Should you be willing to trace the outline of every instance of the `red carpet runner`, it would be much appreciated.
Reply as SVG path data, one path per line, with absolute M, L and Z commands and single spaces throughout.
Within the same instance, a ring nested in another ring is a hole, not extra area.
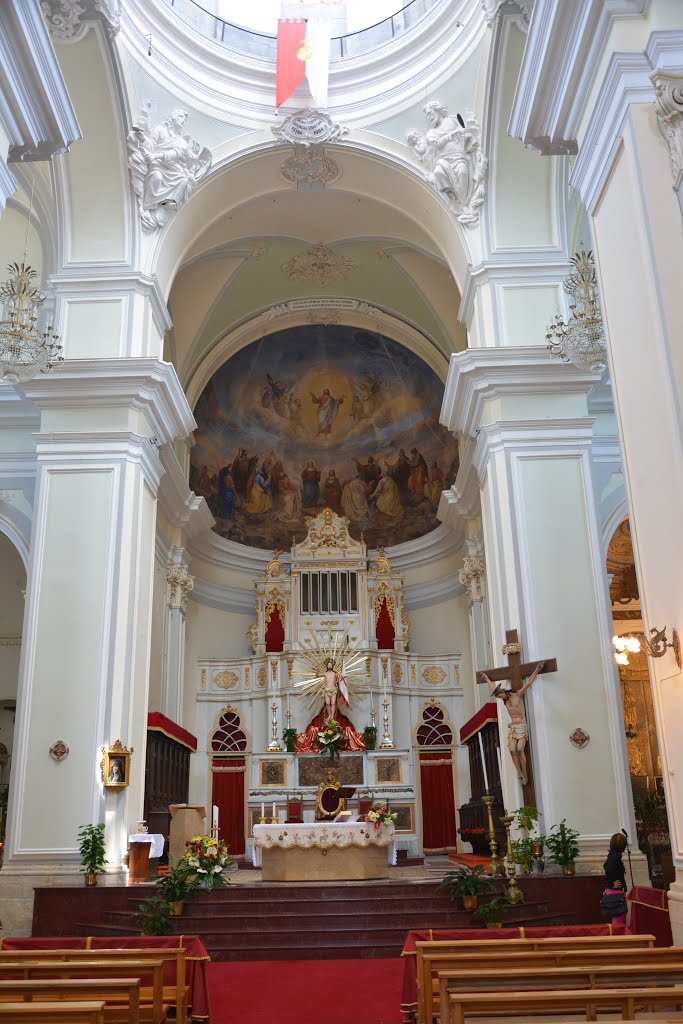
M 211 1024 L 338 1024 L 400 1024 L 400 1010 L 403 960 L 392 959 L 232 962 L 218 962 L 207 965 L 207 981 Z

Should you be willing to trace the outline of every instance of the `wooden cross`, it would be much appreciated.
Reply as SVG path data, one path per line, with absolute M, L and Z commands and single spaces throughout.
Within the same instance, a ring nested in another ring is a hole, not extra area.
M 515 692 L 519 691 L 524 684 L 526 678 L 532 674 L 540 662 L 543 662 L 542 675 L 557 671 L 557 659 L 537 659 L 533 662 L 521 663 L 521 647 L 517 630 L 506 630 L 506 642 L 503 648 L 503 652 L 507 657 L 509 665 L 476 673 L 476 682 L 482 684 L 486 683 L 485 674 L 491 682 L 510 681 L 511 685 L 510 689 Z M 529 750 L 529 755 L 527 759 L 528 781 L 523 787 L 524 801 L 526 805 L 536 806 L 536 801 L 532 770 L 532 762 Z M 530 747 L 531 741 L 529 737 L 528 746 Z

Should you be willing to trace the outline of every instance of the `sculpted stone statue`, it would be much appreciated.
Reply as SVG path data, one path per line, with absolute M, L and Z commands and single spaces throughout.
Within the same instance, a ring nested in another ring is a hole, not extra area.
M 475 225 L 479 218 L 479 209 L 486 195 L 486 173 L 488 162 L 481 151 L 481 129 L 473 114 L 469 114 L 466 121 L 459 115 L 451 115 L 442 104 L 431 100 L 423 109 L 430 126 L 426 134 L 416 131 L 408 132 L 406 139 L 416 158 L 427 171 L 426 178 L 447 200 L 461 223 L 468 225 Z
M 209 171 L 212 158 L 209 150 L 182 133 L 189 114 L 181 109 L 175 110 L 166 121 L 154 128 L 149 127 L 149 107 L 141 112 L 138 125 L 133 127 L 127 137 L 128 161 L 132 182 L 138 201 L 143 230 L 149 233 L 165 226 L 177 210 L 189 197 L 198 183 Z

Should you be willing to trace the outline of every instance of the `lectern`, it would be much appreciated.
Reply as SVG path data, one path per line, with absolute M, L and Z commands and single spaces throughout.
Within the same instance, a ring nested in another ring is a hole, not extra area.
M 180 804 L 169 805 L 169 810 L 171 815 L 170 830 L 169 857 L 172 864 L 177 864 L 184 854 L 186 849 L 186 841 L 196 835 L 205 833 L 204 821 L 206 816 L 206 810 L 204 806 Z

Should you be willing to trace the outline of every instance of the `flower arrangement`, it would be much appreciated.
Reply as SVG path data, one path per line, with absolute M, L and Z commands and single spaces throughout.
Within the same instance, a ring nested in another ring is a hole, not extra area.
M 397 813 L 389 811 L 387 803 L 382 801 L 378 801 L 373 804 L 371 809 L 365 817 L 366 822 L 374 825 L 375 829 L 379 829 L 382 824 L 396 824 L 398 817 Z
M 186 850 L 182 858 L 196 874 L 201 877 L 201 883 L 203 888 L 210 892 L 216 886 L 227 884 L 228 880 L 222 873 L 225 867 L 232 862 L 228 854 L 227 846 L 223 840 L 218 840 L 209 835 L 197 835 L 186 842 Z
M 318 741 L 322 750 L 328 754 L 331 760 L 339 756 L 340 751 L 346 748 L 346 738 L 343 733 L 339 724 L 334 717 L 326 720 L 322 730 L 318 731 Z

